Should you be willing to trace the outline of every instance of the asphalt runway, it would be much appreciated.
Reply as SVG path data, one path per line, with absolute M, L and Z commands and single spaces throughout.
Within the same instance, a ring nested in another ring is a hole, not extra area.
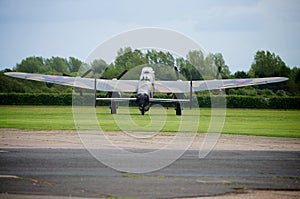
M 171 198 L 205 196 L 210 196 L 255 189 L 264 190 L 287 190 L 300 191 L 300 151 L 279 151 L 257 150 L 253 151 L 239 150 L 214 150 L 204 159 L 198 159 L 198 151 L 194 150 L 189 150 L 178 160 L 171 165 L 161 170 L 155 172 L 139 175 L 124 173 L 116 171 L 102 164 L 95 159 L 84 149 L 58 149 L 36 148 L 4 148 L 0 150 L 0 193 L 35 195 L 68 196 L 104 198 L 111 196 L 125 198 Z

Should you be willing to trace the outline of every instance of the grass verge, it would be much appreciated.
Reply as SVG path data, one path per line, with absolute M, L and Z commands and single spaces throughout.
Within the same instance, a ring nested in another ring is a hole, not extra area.
M 238 134 L 264 136 L 281 137 L 289 137 L 300 138 L 300 110 L 284 110 L 240 109 L 227 109 L 224 127 L 221 133 L 232 134 Z M 72 107 L 50 106 L 0 106 L 0 128 L 13 128 L 33 130 L 75 130 L 75 127 L 73 118 Z M 131 130 L 139 130 L 128 123 L 129 119 L 140 128 L 141 131 L 150 131 L 158 129 L 165 132 L 177 132 L 181 121 L 181 117 L 175 115 L 174 109 L 164 109 L 166 118 L 162 117 L 159 121 L 160 109 L 154 109 L 153 115 L 145 114 L 145 116 L 140 115 L 139 110 L 135 107 L 129 109 L 130 114 L 123 113 L 120 107 L 117 115 L 111 115 L 108 107 L 97 107 L 96 111 L 100 126 L 103 130 L 110 131 L 120 131 L 124 125 Z M 200 109 L 200 118 L 199 123 L 198 132 L 207 132 L 211 118 L 211 109 Z M 190 118 L 192 122 L 193 112 L 198 110 L 183 110 L 183 115 L 188 118 L 190 114 Z M 184 129 L 188 131 L 191 126 L 198 124 L 188 121 L 189 119 L 185 119 Z M 153 120 L 152 116 L 155 118 L 157 116 L 159 120 Z M 122 123 L 115 123 L 116 120 Z

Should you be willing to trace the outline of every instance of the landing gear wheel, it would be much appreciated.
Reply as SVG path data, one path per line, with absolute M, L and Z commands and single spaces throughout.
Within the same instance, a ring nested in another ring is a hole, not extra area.
M 180 103 L 176 103 L 176 109 L 175 107 L 176 113 L 176 115 L 182 115 L 182 111 Z
M 117 106 L 116 102 L 112 101 L 111 102 L 111 108 L 110 106 L 111 110 L 111 114 L 116 114 L 117 112 Z
M 141 114 L 144 115 L 145 111 L 145 107 L 141 107 Z

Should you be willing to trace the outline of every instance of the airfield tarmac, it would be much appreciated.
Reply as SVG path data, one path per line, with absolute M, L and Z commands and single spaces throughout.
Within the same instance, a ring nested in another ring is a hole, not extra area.
M 199 197 L 220 198 L 300 198 L 300 139 L 263 137 L 235 135 L 221 135 L 213 151 L 204 159 L 198 159 L 199 140 L 203 139 L 203 134 L 199 134 L 190 148 L 181 158 L 169 166 L 158 171 L 145 174 L 130 174 L 116 171 L 99 162 L 89 154 L 82 144 L 76 131 L 33 131 L 13 129 L 0 129 L 1 140 L 0 145 L 0 198 L 68 198 L 69 196 L 81 198 L 106 198 L 110 196 L 125 198 L 195 198 Z M 155 149 L 160 143 L 142 143 L 134 146 L 123 136 L 118 132 L 110 132 L 111 139 L 122 144 L 122 148 L 133 147 L 137 150 L 150 149 Z M 160 136 L 161 142 L 167 141 L 171 135 L 166 133 Z

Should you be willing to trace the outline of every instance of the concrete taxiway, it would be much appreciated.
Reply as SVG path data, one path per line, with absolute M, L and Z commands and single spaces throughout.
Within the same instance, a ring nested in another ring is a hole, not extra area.
M 106 166 L 97 160 L 75 140 L 76 135 L 71 132 L 63 132 L 68 136 L 74 136 L 73 140 L 56 139 L 62 132 L 23 132 L 19 130 L 3 130 L 2 134 L 0 154 L 0 198 L 14 198 L 18 196 L 63 197 L 78 197 L 105 198 L 111 196 L 125 198 L 175 198 L 225 195 L 227 198 L 231 194 L 242 194 L 251 192 L 255 190 L 264 190 L 263 193 L 268 197 L 268 193 L 281 196 L 281 198 L 296 198 L 300 196 L 300 139 L 236 136 L 222 135 L 215 149 L 204 159 L 198 159 L 198 151 L 193 148 L 185 152 L 183 156 L 169 166 L 154 172 L 143 174 L 135 174 L 120 172 Z M 143 153 L 142 148 L 135 151 Z M 278 190 L 284 195 L 276 194 Z

